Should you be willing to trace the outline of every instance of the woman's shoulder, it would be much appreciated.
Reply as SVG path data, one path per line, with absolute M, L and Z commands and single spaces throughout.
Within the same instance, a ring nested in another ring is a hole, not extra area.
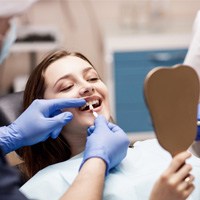
M 156 158 L 154 159 L 161 158 L 166 158 L 167 160 L 171 160 L 171 155 L 166 150 L 161 147 L 157 139 L 146 139 L 148 140 L 140 141 L 135 142 L 132 148 L 129 148 L 128 153 L 130 155 L 133 157 L 134 156 L 139 156 L 141 158 L 148 158 L 148 160 L 151 159 Z
M 159 144 L 158 140 L 155 138 L 153 139 L 149 139 L 141 141 L 137 141 L 133 144 L 133 148 L 143 148 L 147 149 L 145 148 L 152 149 L 157 149 L 164 150 Z
M 147 156 L 153 155 L 154 156 L 163 156 L 161 157 L 166 158 L 170 160 L 171 160 L 171 156 L 169 152 L 167 151 L 162 147 L 161 146 L 156 138 L 154 139 L 150 139 L 142 141 L 138 141 L 134 143 L 133 148 L 130 149 L 131 153 L 133 150 L 136 154 L 139 153 L 140 155 L 145 154 Z M 200 166 L 200 158 L 199 158 L 194 155 L 192 155 L 191 158 L 188 159 L 189 164 L 190 163 L 194 166 Z

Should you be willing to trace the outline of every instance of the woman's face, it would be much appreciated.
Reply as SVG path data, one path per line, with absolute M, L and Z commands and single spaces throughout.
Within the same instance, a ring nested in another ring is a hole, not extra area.
M 110 111 L 109 104 L 107 87 L 105 85 L 100 79 L 95 69 L 86 61 L 78 57 L 74 56 L 66 56 L 56 61 L 49 65 L 44 74 L 45 79 L 46 89 L 44 95 L 44 99 L 61 98 L 84 98 L 87 102 L 92 104 L 96 113 L 103 115 L 108 119 L 110 118 Z M 73 115 L 73 119 L 64 129 L 71 132 L 78 131 L 76 132 L 84 131 L 90 126 L 94 124 L 94 117 L 88 106 L 80 108 L 67 108 L 66 111 L 70 111 Z

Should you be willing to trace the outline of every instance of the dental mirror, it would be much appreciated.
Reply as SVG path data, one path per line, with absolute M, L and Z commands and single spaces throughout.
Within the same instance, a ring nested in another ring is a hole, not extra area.
M 145 80 L 144 85 L 144 91 L 146 102 L 150 112 L 155 133 L 157 137 L 158 141 L 163 148 L 170 152 L 172 156 L 174 156 L 179 153 L 188 149 L 195 139 L 197 132 L 197 111 L 199 95 L 199 81 L 198 76 L 194 69 L 188 66 L 184 65 L 176 65 L 170 68 L 168 67 L 159 67 L 155 68 L 148 73 Z

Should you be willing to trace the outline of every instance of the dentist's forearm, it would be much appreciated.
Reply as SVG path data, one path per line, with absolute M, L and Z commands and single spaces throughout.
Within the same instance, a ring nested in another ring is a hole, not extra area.
M 65 193 L 60 200 L 81 200 L 85 199 L 90 200 L 101 200 L 102 198 L 103 191 L 104 187 L 104 181 L 105 177 L 106 165 L 105 163 L 102 159 L 98 158 L 91 158 L 86 161 L 82 167 L 78 175 L 75 180 L 71 186 Z

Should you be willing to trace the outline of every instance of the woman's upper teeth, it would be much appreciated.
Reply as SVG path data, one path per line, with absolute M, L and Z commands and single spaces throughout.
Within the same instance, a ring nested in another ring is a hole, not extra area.
M 87 106 L 92 105 L 98 104 L 99 102 L 99 100 L 92 100 L 94 101 L 90 101 L 86 103 Z
M 86 104 L 85 105 L 81 107 L 81 110 L 85 109 L 87 106 L 92 105 L 99 104 L 99 100 L 94 100 L 86 102 Z

